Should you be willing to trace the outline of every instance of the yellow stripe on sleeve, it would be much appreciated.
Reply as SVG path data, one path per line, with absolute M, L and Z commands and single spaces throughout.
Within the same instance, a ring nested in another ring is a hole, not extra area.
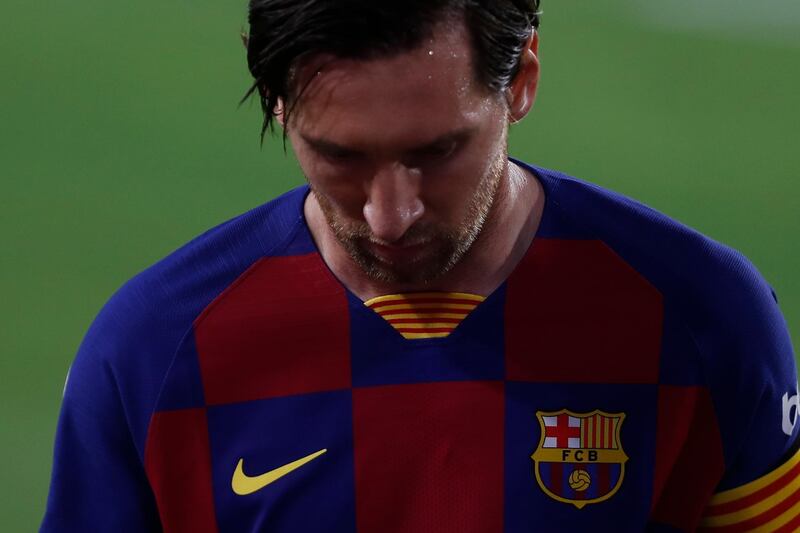
M 800 450 L 798 450 L 791 458 L 782 465 L 774 470 L 755 480 L 739 487 L 718 493 L 712 497 L 709 503 L 712 506 L 730 502 L 748 496 L 769 485 L 787 473 L 800 463 Z
M 706 527 L 720 527 L 730 525 L 754 518 L 768 511 L 784 501 L 797 491 L 800 490 L 800 477 L 793 480 L 787 485 L 770 496 L 750 506 L 735 512 L 730 513 L 717 516 L 711 516 L 704 519 L 702 524 Z M 775 519 L 776 520 L 791 511 L 791 508 Z M 794 517 L 792 513 L 787 519 Z M 797 508 L 799 503 L 792 508 Z

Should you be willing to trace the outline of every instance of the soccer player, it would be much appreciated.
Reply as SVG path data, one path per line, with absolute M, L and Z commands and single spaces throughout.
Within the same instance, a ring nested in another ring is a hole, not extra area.
M 264 134 L 276 121 L 292 145 L 308 183 L 199 237 L 127 283 L 107 304 L 89 330 L 72 367 L 57 431 L 51 491 L 42 530 L 80 532 L 391 532 L 666 531 L 799 531 L 800 505 L 796 370 L 786 326 L 769 286 L 743 256 L 631 200 L 556 172 L 507 157 L 508 125 L 523 119 L 533 104 L 539 79 L 537 0 L 251 0 L 247 58 L 264 114 Z

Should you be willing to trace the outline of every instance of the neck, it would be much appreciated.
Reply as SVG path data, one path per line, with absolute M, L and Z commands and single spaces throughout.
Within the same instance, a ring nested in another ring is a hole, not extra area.
M 509 162 L 499 185 L 495 200 L 480 234 L 461 261 L 445 274 L 429 283 L 403 284 L 381 282 L 368 277 L 341 246 L 328 226 L 319 204 L 313 194 L 308 195 L 304 209 L 309 228 L 323 259 L 336 277 L 354 294 L 364 301 L 380 295 L 425 291 L 462 292 L 487 296 L 505 281 L 528 250 L 540 221 L 544 205 L 544 193 L 540 183 L 527 171 Z

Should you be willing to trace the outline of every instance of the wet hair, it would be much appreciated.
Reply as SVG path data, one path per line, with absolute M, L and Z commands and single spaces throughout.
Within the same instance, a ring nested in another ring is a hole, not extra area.
M 476 79 L 492 92 L 505 90 L 516 75 L 524 45 L 539 25 L 540 0 L 249 0 L 249 35 L 243 36 L 246 45 L 248 66 L 254 81 L 241 102 L 258 93 L 264 117 L 261 132 L 262 143 L 266 131 L 272 128 L 279 99 L 288 102 L 292 96 L 303 94 L 294 85 L 294 73 L 303 60 L 322 53 L 349 59 L 373 59 L 413 50 L 433 34 L 436 24 L 461 17 L 471 35 Z M 292 110 L 291 103 L 286 112 L 286 123 Z

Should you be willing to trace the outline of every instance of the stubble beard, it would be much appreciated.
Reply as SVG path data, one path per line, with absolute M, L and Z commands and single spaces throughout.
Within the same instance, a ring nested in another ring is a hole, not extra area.
M 506 153 L 504 149 L 490 167 L 469 203 L 467 214 L 461 223 L 452 228 L 433 223 L 415 223 L 398 242 L 390 243 L 401 246 L 423 244 L 424 251 L 411 261 L 402 263 L 390 263 L 374 254 L 370 248 L 369 244 L 385 244 L 373 236 L 367 223 L 343 220 L 326 197 L 312 189 L 327 222 L 337 240 L 348 253 L 352 259 L 371 280 L 382 283 L 425 286 L 439 279 L 459 263 L 469 251 L 480 235 L 493 208 L 507 160 Z

